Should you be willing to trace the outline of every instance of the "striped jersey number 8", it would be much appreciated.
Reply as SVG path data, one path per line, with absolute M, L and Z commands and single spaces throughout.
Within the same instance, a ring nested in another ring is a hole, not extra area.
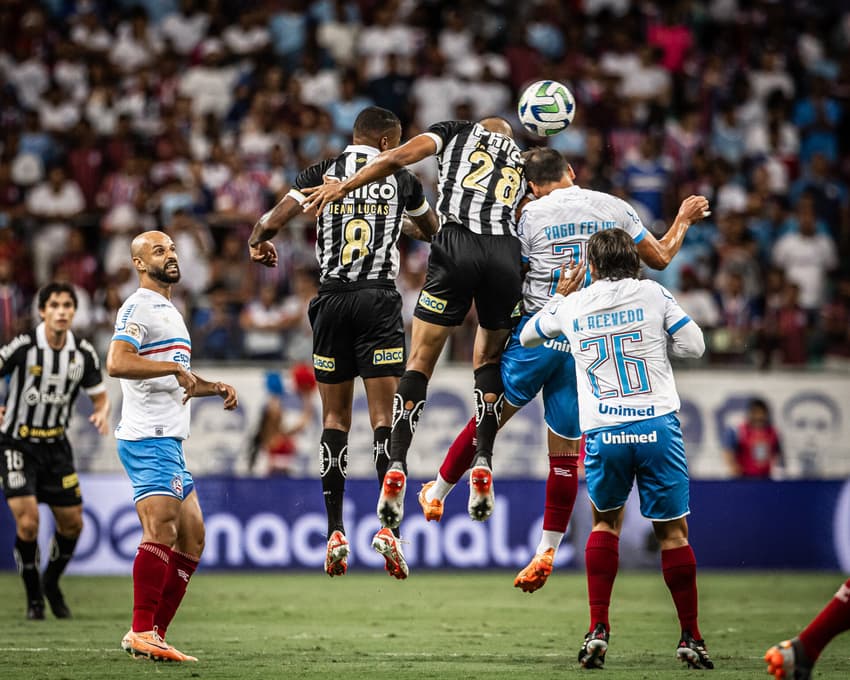
M 580 349 L 585 352 L 595 346 L 597 355 L 596 360 L 586 369 L 594 397 L 604 399 L 631 396 L 651 392 L 646 359 L 628 355 L 624 350 L 624 342 L 637 343 L 642 341 L 642 334 L 639 330 L 602 336 L 585 339 L 580 342 Z M 613 357 L 619 388 L 601 391 L 596 371 Z
M 490 154 L 479 149 L 470 154 L 469 161 L 474 167 L 462 180 L 462 187 L 468 189 L 484 193 L 488 192 L 487 184 L 495 166 L 494 160 Z M 515 169 L 507 166 L 502 168 L 500 172 L 501 176 L 495 187 L 495 200 L 509 207 L 513 207 L 521 182 L 520 173 Z
M 351 220 L 346 223 L 343 234 L 344 240 L 344 244 L 341 252 L 340 261 L 342 265 L 349 265 L 355 260 L 367 256 L 370 251 L 369 246 L 372 239 L 372 230 L 370 224 L 365 220 L 357 218 Z
M 552 255 L 561 256 L 568 254 L 570 259 L 564 263 L 569 267 L 573 267 L 584 261 L 584 242 L 578 242 L 574 243 L 557 243 L 552 245 Z M 560 278 L 561 270 L 561 265 L 551 270 L 551 283 L 549 291 L 550 296 L 554 295 Z

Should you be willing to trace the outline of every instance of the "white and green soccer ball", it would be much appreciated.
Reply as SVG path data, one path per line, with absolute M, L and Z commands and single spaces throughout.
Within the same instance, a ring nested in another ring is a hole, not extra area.
M 521 122 L 528 131 L 538 136 L 545 137 L 556 134 L 567 128 L 573 120 L 576 107 L 573 95 L 565 85 L 556 81 L 548 80 L 541 80 L 529 85 L 521 95 L 518 105 L 518 115 Z

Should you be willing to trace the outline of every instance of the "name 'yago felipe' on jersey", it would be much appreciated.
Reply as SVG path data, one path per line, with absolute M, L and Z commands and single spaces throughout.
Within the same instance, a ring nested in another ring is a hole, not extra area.
M 523 263 L 529 267 L 523 283 L 523 300 L 526 314 L 532 314 L 543 307 L 555 292 L 562 264 L 572 265 L 586 261 L 588 240 L 596 232 L 614 228 L 624 229 L 637 244 L 644 238 L 647 232 L 639 217 L 625 201 L 605 193 L 589 190 L 574 186 L 559 188 L 544 196 L 529 202 L 524 206 L 517 228 L 517 233 L 521 243 Z
M 432 125 L 426 132 L 436 143 L 439 172 L 437 209 L 442 224 L 449 222 L 457 223 L 475 233 L 490 235 L 516 235 L 515 211 L 526 190 L 521 152 L 515 141 L 504 135 L 489 131 L 479 124 L 466 121 L 450 121 Z
M 383 279 L 392 281 L 397 277 L 399 268 L 399 252 L 396 244 L 400 235 L 404 213 L 417 216 L 427 212 L 428 206 L 420 181 L 408 170 L 402 169 L 389 176 L 353 190 L 342 199 L 328 204 L 318 218 L 317 229 L 316 256 L 320 265 L 322 282 L 335 279 L 350 281 Z M 300 204 L 304 200 L 303 189 L 321 185 L 326 177 L 343 180 L 351 176 L 379 153 L 379 149 L 363 145 L 349 145 L 339 157 L 323 161 L 308 168 L 298 175 L 290 193 Z

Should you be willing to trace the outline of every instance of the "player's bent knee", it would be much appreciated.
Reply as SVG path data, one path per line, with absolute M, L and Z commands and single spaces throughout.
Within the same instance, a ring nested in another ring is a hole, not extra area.
M 37 517 L 35 521 L 18 521 L 16 524 L 17 535 L 24 541 L 33 541 L 37 539 L 39 526 Z

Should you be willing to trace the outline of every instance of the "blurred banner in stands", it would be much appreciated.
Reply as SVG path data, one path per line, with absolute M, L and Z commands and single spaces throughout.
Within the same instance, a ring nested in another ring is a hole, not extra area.
M 787 464 L 782 476 L 793 478 L 844 478 L 850 476 L 850 376 L 841 373 L 799 372 L 770 372 L 717 370 L 681 371 L 675 375 L 682 399 L 681 421 L 693 478 L 721 479 L 729 475 L 722 453 L 723 431 L 741 421 L 748 400 L 755 395 L 768 401 L 774 422 L 780 433 Z M 257 367 L 233 368 L 195 366 L 199 372 L 233 384 L 239 392 L 240 406 L 236 413 L 224 413 L 218 399 L 193 400 L 192 436 L 185 445 L 191 470 L 196 474 L 263 476 L 265 468 L 262 458 L 249 470 L 249 444 L 257 428 L 260 413 L 268 397 L 265 372 Z M 429 387 L 428 402 L 409 456 L 411 475 L 430 479 L 435 473 L 449 444 L 473 413 L 471 372 L 467 366 L 440 366 Z M 512 418 L 497 438 L 494 462 L 497 478 L 542 478 L 548 473 L 541 399 L 537 399 Z M 74 418 L 71 439 L 80 471 L 105 472 L 121 471 L 113 437 L 100 438 L 85 417 Z M 349 478 L 374 478 L 371 455 L 372 439 L 364 393 L 358 380 L 349 452 Z M 314 391 L 311 422 L 295 438 L 297 453 L 293 462 L 293 477 L 313 478 L 318 471 L 317 451 L 321 428 L 318 399 Z M 294 423 L 301 413 L 301 402 L 287 373 L 283 378 L 285 418 Z M 121 392 L 116 380 L 107 379 L 113 404 L 113 425 L 120 419 Z M 84 415 L 91 408 L 84 396 L 78 400 L 78 410 Z
M 850 482 L 826 481 L 697 481 L 692 484 L 690 534 L 701 568 L 744 569 L 829 569 L 850 572 Z M 201 569 L 305 569 L 322 578 L 326 543 L 326 521 L 319 481 L 287 478 L 263 480 L 213 477 L 195 480 L 207 523 L 207 540 Z M 496 482 L 496 511 L 487 523 L 475 523 L 466 515 L 467 487 L 460 483 L 448 500 L 441 523 L 427 523 L 421 515 L 415 496 L 420 482 L 411 479 L 402 529 L 406 554 L 413 576 L 421 569 L 468 569 L 495 568 L 518 570 L 528 562 L 536 546 L 541 526 L 544 483 L 540 480 L 505 480 Z M 118 475 L 83 475 L 81 480 L 86 505 L 85 528 L 69 572 L 80 574 L 129 574 L 141 533 L 126 479 Z M 378 484 L 373 480 L 348 480 L 345 523 L 353 551 L 350 573 L 383 567 L 383 559 L 370 549 L 370 540 L 379 527 L 375 512 Z M 633 492 L 621 541 L 621 566 L 628 568 L 656 568 L 659 558 L 650 523 L 640 517 L 638 498 Z M 559 569 L 582 567 L 585 541 L 590 529 L 589 505 L 582 487 L 568 534 L 555 561 Z M 0 569 L 14 569 L 11 547 L 15 530 L 9 512 L 0 512 L 0 542 L 8 548 L 0 551 Z M 49 512 L 43 507 L 40 543 L 45 556 L 52 529 Z M 777 549 L 778 535 L 794 539 Z

